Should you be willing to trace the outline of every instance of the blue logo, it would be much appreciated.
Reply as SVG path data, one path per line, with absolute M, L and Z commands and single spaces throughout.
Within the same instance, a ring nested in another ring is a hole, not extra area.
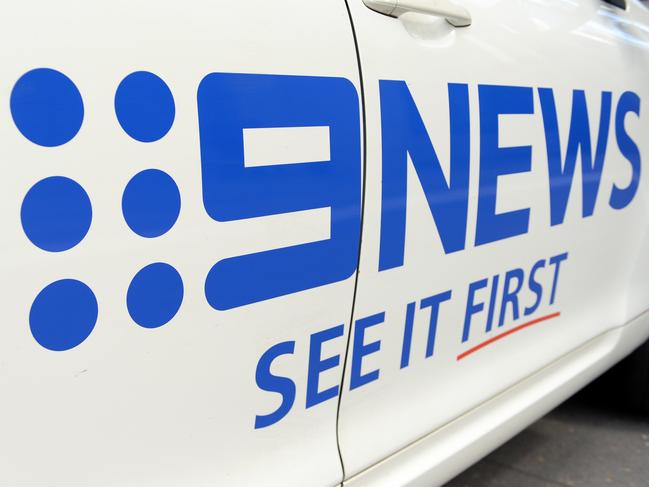
M 54 147 L 62 145 L 73 139 L 81 128 L 84 116 L 84 107 L 81 95 L 75 84 L 64 74 L 54 70 L 45 68 L 39 68 L 26 73 L 17 81 L 12 91 L 10 102 L 10 106 L 13 119 L 20 132 L 28 139 L 38 145 L 46 147 Z
M 79 89 L 66 75 L 52 69 L 40 68 L 28 72 L 17 81 L 11 95 L 11 113 L 17 128 L 26 138 L 37 145 L 54 148 L 72 141 L 82 128 L 84 105 Z M 68 177 L 55 175 L 36 182 L 24 198 L 20 214 L 23 229 L 30 242 L 45 252 L 70 251 L 83 241 L 90 229 L 92 221 L 92 207 L 90 197 L 79 183 Z M 93 291 L 83 282 L 73 279 L 62 279 L 46 286 L 34 299 L 29 316 L 30 329 L 35 340 L 46 349 L 57 351 L 69 350 L 79 345 L 89 337 L 97 322 L 99 307 Z M 115 96 L 115 110 L 118 121 L 127 135 L 138 141 L 148 143 L 159 140 L 167 134 L 173 125 L 175 110 L 173 96 L 164 81 L 154 74 L 142 71 L 130 74 L 120 83 Z M 122 198 L 123 215 L 129 228 L 141 237 L 154 238 L 167 233 L 174 225 L 180 213 L 180 193 L 174 180 L 161 170 L 151 168 L 134 175 L 125 188 Z M 139 271 L 132 280 L 126 298 L 127 309 L 135 323 L 146 328 L 159 327 L 170 321 L 179 310 L 183 299 L 183 284 L 180 275 L 170 264 L 152 263 Z
M 203 205 L 208 216 L 219 223 L 319 209 L 330 211 L 329 238 L 243 255 L 228 256 L 205 270 L 204 296 L 211 307 L 223 311 L 312 289 L 347 279 L 357 270 L 361 225 L 361 128 L 357 90 L 348 79 L 329 77 L 216 73 L 206 75 L 196 89 Z M 609 185 L 608 206 L 618 211 L 629 205 L 637 193 L 641 172 L 640 148 L 624 127 L 627 116 L 640 116 L 640 96 L 627 90 L 616 100 L 611 92 L 601 92 L 599 120 L 591 120 L 584 91 L 574 89 L 567 137 L 561 139 L 553 89 L 548 88 L 478 85 L 479 165 L 474 169 L 471 158 L 471 109 L 468 84 L 448 84 L 450 135 L 450 172 L 447 178 L 414 98 L 405 80 L 380 80 L 382 158 L 381 219 L 378 272 L 404 266 L 408 184 L 421 184 L 445 254 L 466 250 L 470 171 L 478 171 L 475 247 L 527 234 L 532 213 L 528 206 L 497 213 L 498 182 L 501 176 L 531 172 L 532 145 L 501 147 L 498 120 L 501 115 L 535 115 L 535 96 L 539 99 L 547 152 L 550 226 L 563 225 L 579 158 L 581 165 L 582 218 L 594 216 L 610 134 L 614 133 L 620 155 L 629 162 L 631 177 L 626 186 Z M 81 135 L 85 109 L 81 92 L 69 77 L 51 68 L 31 70 L 18 79 L 11 93 L 10 108 L 17 129 L 28 141 L 53 151 Z M 27 239 L 42 252 L 74 252 L 92 231 L 93 209 L 90 197 L 80 182 L 60 173 L 34 182 L 24 198 L 19 216 Z M 35 340 L 49 350 L 68 350 L 81 344 L 93 331 L 100 307 L 92 290 L 83 282 L 65 277 L 45 287 L 33 301 L 29 324 Z M 152 144 L 171 134 L 177 112 L 171 88 L 157 74 L 139 70 L 126 76 L 117 86 L 114 101 L 115 116 L 126 135 L 139 143 Z M 154 239 L 173 231 L 182 210 L 182 194 L 172 176 L 155 167 L 134 173 L 121 194 L 122 215 L 129 229 L 143 239 Z M 180 273 L 169 262 L 151 262 L 133 276 L 124 300 L 133 322 L 145 328 L 157 328 L 170 322 L 181 310 L 185 288 Z M 308 160 L 246 160 L 245 131 L 326 129 L 328 152 Z M 416 181 L 408 182 L 407 165 L 415 168 Z M 596 138 L 591 135 L 590 124 L 596 124 Z
M 229 74 L 214 73 L 204 77 L 198 91 L 198 105 L 204 206 L 209 216 L 218 221 L 232 221 L 320 208 L 331 208 L 330 239 L 224 259 L 213 266 L 206 279 L 205 292 L 209 304 L 216 309 L 225 310 L 317 287 L 346 279 L 356 271 L 359 247 L 361 211 L 361 163 L 359 103 L 355 87 L 347 79 L 292 76 Z M 330 131 L 330 160 L 304 163 L 254 167 L 244 166 L 243 128 L 305 127 L 328 126 Z
M 331 208 L 330 239 L 224 259 L 206 271 L 205 298 L 215 309 L 224 310 L 340 281 L 352 275 L 357 267 L 361 212 L 360 117 L 356 88 L 347 80 L 339 78 L 230 74 L 210 74 L 199 84 L 198 101 L 203 197 L 206 212 L 216 221 L 231 221 L 319 208 Z M 11 112 L 17 128 L 28 140 L 40 146 L 54 148 L 73 141 L 83 124 L 84 106 L 80 89 L 65 75 L 53 69 L 39 68 L 22 75 L 11 93 Z M 60 174 L 35 182 L 22 201 L 21 216 L 22 228 L 30 242 L 44 252 L 74 251 L 90 232 L 93 216 L 91 199 L 80 183 Z M 55 351 L 71 350 L 85 341 L 94 329 L 100 308 L 92 290 L 82 281 L 65 278 L 47 285 L 34 300 L 29 317 L 31 334 L 42 347 Z M 153 143 L 165 137 L 173 127 L 176 111 L 172 91 L 158 75 L 140 70 L 125 77 L 117 87 L 114 102 L 115 115 L 125 134 L 140 143 Z M 181 193 L 173 177 L 158 168 L 151 168 L 134 174 L 122 192 L 121 205 L 125 223 L 135 234 L 148 240 L 171 232 L 181 212 Z M 243 130 L 247 128 L 307 127 L 327 126 L 330 134 L 330 160 L 268 166 L 245 167 L 243 153 Z M 152 329 L 168 324 L 181 309 L 185 288 L 180 274 L 170 263 L 154 262 L 137 271 L 128 288 L 124 304 L 136 325 Z

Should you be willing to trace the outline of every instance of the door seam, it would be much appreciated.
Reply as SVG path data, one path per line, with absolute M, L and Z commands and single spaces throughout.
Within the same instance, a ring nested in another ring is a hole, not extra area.
M 341 449 L 340 434 L 340 415 L 345 378 L 350 350 L 358 287 L 360 270 L 360 264 L 365 215 L 365 211 L 367 156 L 367 133 L 366 112 L 365 93 L 362 66 L 358 41 L 354 23 L 348 0 L 344 0 L 345 6 L 347 11 L 353 39 L 357 62 L 359 81 L 362 124 L 362 157 L 361 207 L 360 230 L 358 248 L 358 254 L 354 286 L 351 310 L 349 321 L 349 331 L 345 348 L 345 354 L 343 359 L 342 372 L 339 388 L 335 427 L 336 431 L 336 442 L 342 473 L 341 484 L 346 480 L 345 463 Z

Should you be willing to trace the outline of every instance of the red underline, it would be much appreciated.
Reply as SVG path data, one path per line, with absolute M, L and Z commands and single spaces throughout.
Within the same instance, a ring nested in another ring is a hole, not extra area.
M 481 349 L 512 334 L 534 325 L 560 316 L 561 312 L 558 312 L 543 316 L 522 324 L 518 326 L 491 338 L 463 352 L 457 356 L 457 361 L 459 361 Z

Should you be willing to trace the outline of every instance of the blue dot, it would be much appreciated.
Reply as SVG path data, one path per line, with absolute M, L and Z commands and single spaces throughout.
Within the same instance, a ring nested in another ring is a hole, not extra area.
M 122 199 L 122 209 L 125 220 L 132 231 L 143 237 L 152 238 L 160 236 L 167 232 L 173 227 L 179 215 L 181 203 L 179 190 L 174 180 L 165 172 L 155 169 L 148 169 L 137 174 L 130 180 L 125 189 Z
M 140 270 L 133 279 L 129 286 L 127 294 L 127 306 L 129 313 L 134 321 L 141 326 L 147 328 L 157 328 L 169 322 L 178 311 L 182 303 L 184 291 L 182 279 L 176 269 L 167 263 L 153 263 Z
M 175 113 L 175 106 L 172 93 L 164 81 L 153 73 L 142 71 L 137 71 L 124 78 L 117 89 L 115 97 L 115 109 L 118 120 L 124 131 L 131 137 L 141 142 L 152 142 L 161 139 L 170 129 L 174 121 Z
M 21 209 L 21 219 L 24 232 L 32 243 L 41 249 L 52 252 L 58 252 L 67 250 L 75 246 L 84 238 L 88 231 L 92 220 L 92 209 L 90 200 L 84 189 L 76 182 L 68 178 L 59 176 L 53 176 L 42 180 L 35 184 L 28 192 L 23 201 Z
M 38 68 L 30 71 L 23 75 L 16 83 L 12 91 L 10 99 L 10 108 L 14 122 L 21 133 L 32 142 L 41 146 L 52 147 L 63 145 L 72 139 L 77 134 L 81 127 L 84 115 L 84 108 L 82 98 L 75 84 L 61 72 L 47 68 Z
M 82 343 L 92 332 L 96 324 L 98 313 L 98 306 L 96 298 L 91 289 L 81 281 L 70 279 L 55 281 L 43 289 L 37 296 L 32 305 L 29 316 L 30 328 L 33 336 L 40 345 L 47 349 L 54 351 L 62 351 L 71 349 Z

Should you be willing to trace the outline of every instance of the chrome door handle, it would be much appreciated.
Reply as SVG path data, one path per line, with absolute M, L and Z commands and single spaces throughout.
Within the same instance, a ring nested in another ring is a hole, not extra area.
M 363 0 L 366 6 L 371 9 L 384 14 L 395 17 L 407 12 L 414 12 L 443 17 L 452 25 L 456 27 L 463 27 L 471 25 L 472 19 L 469 11 L 465 8 L 460 6 L 449 0 Z

